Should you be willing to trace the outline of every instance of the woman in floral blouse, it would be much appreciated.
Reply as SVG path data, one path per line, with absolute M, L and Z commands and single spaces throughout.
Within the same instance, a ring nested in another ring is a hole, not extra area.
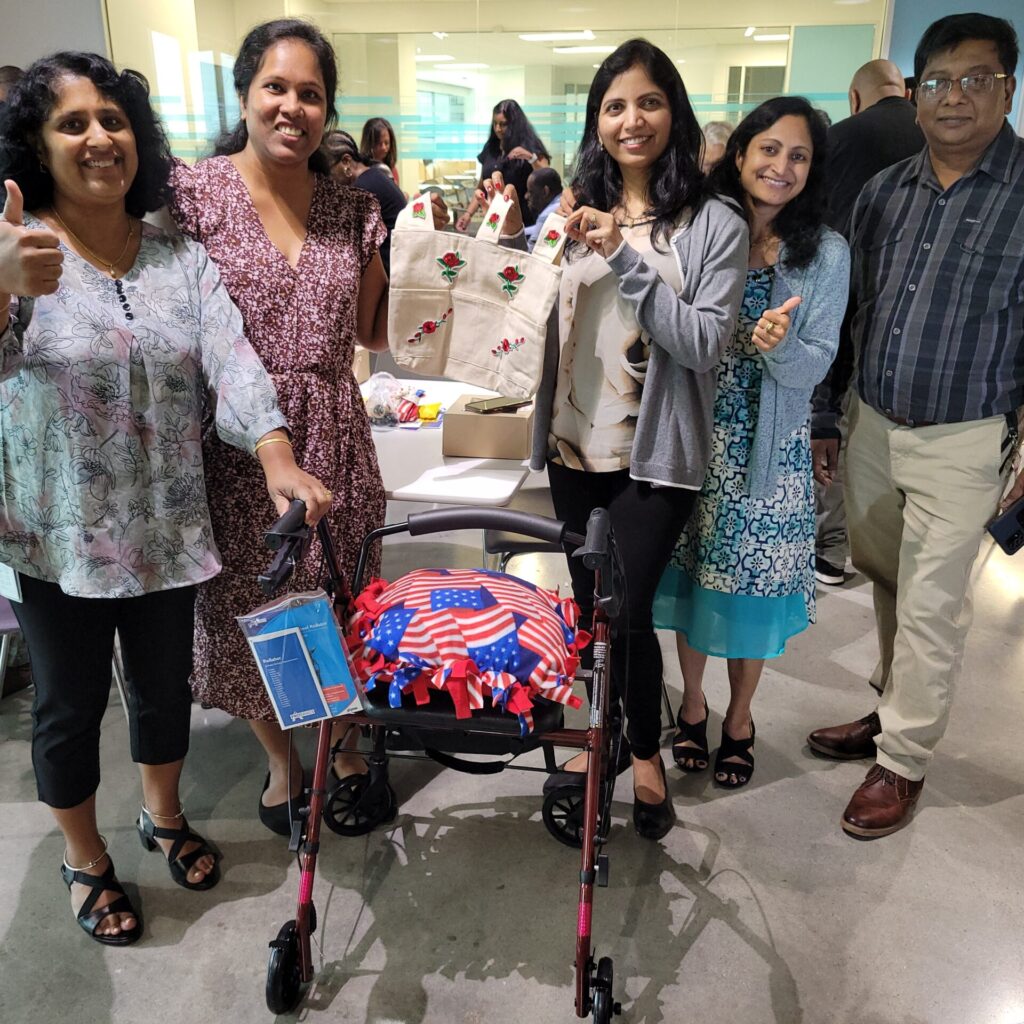
M 117 880 L 96 822 L 100 722 L 108 700 L 115 630 L 119 636 L 127 681 L 132 757 L 140 764 L 144 803 L 136 826 L 146 848 L 163 850 L 174 881 L 188 889 L 210 889 L 219 879 L 216 857 L 207 843 L 187 826 L 177 789 L 189 736 L 194 588 L 220 571 L 206 500 L 200 428 L 208 408 L 223 439 L 257 456 L 279 512 L 293 496 L 304 499 L 314 522 L 330 500 L 321 484 L 296 466 L 272 382 L 242 332 L 241 319 L 201 244 L 169 237 L 139 219 L 163 204 L 172 161 L 141 79 L 92 54 L 61 53 L 34 63 L 0 115 L 0 176 L 7 190 L 0 239 L 0 430 L 3 466 L 0 500 L 0 560 L 16 571 L 23 600 L 14 606 L 30 651 L 35 686 L 33 760 L 40 799 L 50 807 L 67 843 L 62 869 L 81 928 L 102 944 L 127 946 L 141 935 L 141 921 Z

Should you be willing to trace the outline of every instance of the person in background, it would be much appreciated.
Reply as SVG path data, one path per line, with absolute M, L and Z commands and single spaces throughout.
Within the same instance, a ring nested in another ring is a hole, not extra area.
M 701 772 L 710 762 L 703 681 L 708 655 L 727 659 L 730 694 L 714 769 L 715 782 L 730 789 L 748 784 L 754 771 L 752 702 L 766 659 L 781 656 L 788 640 L 816 620 L 813 563 L 814 514 L 809 429 L 810 395 L 834 358 L 849 288 L 849 250 L 841 236 L 824 226 L 827 134 L 819 113 L 802 97 L 776 97 L 758 106 L 737 126 L 708 182 L 713 191 L 744 203 L 751 239 L 743 305 L 728 350 L 718 368 L 711 461 L 692 516 L 661 581 L 655 601 L 655 626 L 675 630 L 684 687 L 672 752 L 677 765 L 685 772 Z
M 241 314 L 247 336 L 271 373 L 290 425 L 296 460 L 330 486 L 334 496 L 327 517 L 343 567 L 351 578 L 363 535 L 384 522 L 385 496 L 364 404 L 352 370 L 355 343 L 373 351 L 386 348 L 387 278 L 378 250 L 387 235 L 376 199 L 367 192 L 343 186 L 332 178 L 320 142 L 335 120 L 336 56 L 329 42 L 307 21 L 283 18 L 256 26 L 243 40 L 232 72 L 242 111 L 239 123 L 218 142 L 216 155 L 191 167 L 176 163 L 170 212 L 182 230 L 206 246 Z M 268 772 L 258 804 L 259 819 L 271 830 L 288 836 L 303 788 L 302 763 L 274 712 L 235 616 L 265 602 L 255 575 L 267 559 L 260 528 L 269 524 L 251 462 L 209 433 L 205 439 L 214 532 L 224 560 L 224 573 L 201 588 L 197 597 L 193 692 L 197 700 L 248 720 L 268 758 Z M 320 586 L 319 547 L 315 544 L 293 577 L 292 589 L 307 590 Z M 352 753 L 336 756 L 331 768 L 339 778 L 363 773 L 366 765 Z M 370 574 L 378 574 L 380 550 L 373 553 Z
M 827 177 L 829 184 L 826 223 L 846 237 L 848 233 L 850 212 L 861 189 L 875 174 L 920 151 L 925 143 L 916 121 L 916 110 L 908 100 L 900 69 L 892 61 L 879 59 L 866 63 L 854 73 L 849 92 L 850 117 L 838 122 L 829 130 Z M 826 381 L 816 390 L 813 406 L 817 413 L 812 420 L 812 459 L 815 477 L 816 535 L 815 575 L 819 583 L 834 586 L 843 585 L 849 549 L 844 506 L 840 448 L 832 443 L 841 437 L 840 421 L 830 422 L 825 406 L 831 385 L 829 379 L 834 373 L 849 379 L 852 344 L 849 335 L 850 323 L 845 319 L 840 337 L 840 348 Z M 839 415 L 847 404 L 844 398 Z
M 704 125 L 703 130 L 704 146 L 702 151 L 701 168 L 703 173 L 707 175 L 724 154 L 726 145 L 733 130 L 733 125 L 723 121 L 711 121 Z
M 505 182 L 514 186 L 519 197 L 526 196 L 527 181 L 532 170 L 549 166 L 551 157 L 519 104 L 513 98 L 499 101 L 493 109 L 490 136 L 476 159 L 481 165 L 481 179 L 467 209 L 457 218 L 456 229 L 461 232 L 467 231 L 474 214 L 481 204 L 478 194 L 482 189 L 484 181 L 491 179 L 495 172 L 499 172 Z M 534 223 L 537 214 L 525 208 L 522 216 L 527 227 Z
M 1003 507 L 1024 495 L 1024 472 L 1013 479 L 1013 455 L 1024 399 L 1024 144 L 1005 118 L 1012 108 L 1019 49 L 1011 23 L 979 13 L 944 17 L 927 27 L 916 49 L 917 115 L 927 148 L 873 177 L 856 199 L 851 218 L 853 337 L 857 389 L 850 402 L 846 478 L 846 504 L 853 564 L 872 581 L 880 657 L 870 682 L 879 695 L 878 708 L 856 722 L 813 731 L 807 741 L 814 752 L 838 759 L 876 758 L 843 812 L 841 828 L 858 839 L 884 837 L 909 823 L 935 750 L 945 733 L 971 619 L 970 578 L 986 524 Z M 847 381 L 833 380 L 829 411 L 835 418 Z
M 11 65 L 0 66 L 0 104 L 3 104 L 7 99 L 8 95 L 15 85 L 20 81 L 24 74 L 21 68 Z
M 171 165 L 168 143 L 139 77 L 94 54 L 61 52 L 33 63 L 0 113 L 0 176 L 6 192 L 0 232 L 0 431 L 3 442 L 0 561 L 18 574 L 22 600 L 13 605 L 30 652 L 34 685 L 32 757 L 40 800 L 49 806 L 67 844 L 61 869 L 80 927 L 99 944 L 125 946 L 141 936 L 141 918 L 118 880 L 97 822 L 101 722 L 109 700 L 115 632 L 124 664 L 132 759 L 139 764 L 144 802 L 135 826 L 146 849 L 164 852 L 173 881 L 189 890 L 208 890 L 220 880 L 215 852 L 185 819 L 178 786 L 189 740 L 195 587 L 219 573 L 201 439 L 203 416 L 253 471 L 254 505 L 264 515 L 284 512 L 291 498 L 302 498 L 314 523 L 330 499 L 322 485 L 296 466 L 272 381 L 244 336 L 242 320 L 201 244 L 168 235 L 140 219 L 165 204 Z M 257 534 L 252 520 L 234 519 L 234 532 Z
M 562 183 L 558 172 L 549 166 L 532 171 L 527 181 L 526 202 L 535 217 L 534 225 L 524 228 L 528 250 L 532 251 L 535 246 L 538 234 L 550 214 L 557 212 L 560 203 L 562 191 Z
M 363 127 L 360 145 L 360 151 L 367 164 L 380 163 L 386 166 L 396 185 L 400 185 L 397 164 L 397 141 L 394 130 L 389 121 L 381 117 L 374 117 L 366 121 Z
M 341 183 L 362 189 L 377 197 L 387 235 L 380 247 L 380 256 L 385 272 L 390 276 L 390 248 L 391 234 L 398 216 L 407 202 L 385 163 L 369 163 L 360 151 L 351 135 L 341 130 L 334 130 L 325 135 L 323 145 L 330 167 L 331 176 Z
M 700 170 L 701 132 L 676 65 L 665 53 L 642 38 L 621 44 L 599 67 L 588 94 L 583 136 L 572 184 L 579 204 L 565 225 L 572 246 L 563 264 L 556 329 L 549 330 L 544 376 L 537 397 L 532 468 L 547 469 L 556 516 L 575 531 L 585 530 L 591 510 L 601 506 L 609 511 L 625 574 L 626 607 L 618 623 L 612 657 L 613 696 L 625 692 L 628 743 L 619 752 L 617 771 L 627 766 L 631 750 L 634 790 L 633 821 L 639 836 L 656 841 L 669 832 L 676 818 L 660 751 L 661 652 L 650 614 L 655 588 L 689 515 L 711 456 L 710 436 L 716 369 L 732 331 L 742 295 L 748 232 L 740 211 L 710 195 Z M 584 629 L 593 612 L 593 576 L 572 557 L 568 566 Z M 580 754 L 545 782 L 545 789 L 582 785 L 587 754 Z M 497 176 L 486 188 L 517 194 Z M 513 212 L 505 224 L 511 233 L 518 229 Z M 621 721 L 620 706 L 610 716 Z

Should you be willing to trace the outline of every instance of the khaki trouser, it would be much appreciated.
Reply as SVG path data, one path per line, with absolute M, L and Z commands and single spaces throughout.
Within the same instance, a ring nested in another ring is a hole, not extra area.
M 945 731 L 972 611 L 968 592 L 971 571 L 985 526 L 995 513 L 1005 486 L 1003 443 L 1009 430 L 1002 415 L 978 421 L 913 428 L 897 426 L 854 396 L 850 411 L 850 433 L 846 463 L 846 503 L 853 564 L 872 581 L 880 659 L 870 682 L 881 694 L 879 710 L 882 732 L 876 739 L 878 764 L 912 780 L 922 780 L 934 750 Z

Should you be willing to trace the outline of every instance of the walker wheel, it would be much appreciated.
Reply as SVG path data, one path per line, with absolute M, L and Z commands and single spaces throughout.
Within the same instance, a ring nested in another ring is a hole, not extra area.
M 559 787 L 549 792 L 545 797 L 542 810 L 542 817 L 548 830 L 554 838 L 566 845 L 575 848 L 582 848 L 585 794 L 581 787 L 569 785 Z
M 372 785 L 367 774 L 354 774 L 340 780 L 326 801 L 323 813 L 323 819 L 328 828 L 340 835 L 352 837 L 367 834 L 378 825 L 394 819 L 397 809 L 397 798 L 391 785 L 386 781 Z
M 271 950 L 268 962 L 266 984 L 266 1001 L 269 1011 L 277 1015 L 291 1011 L 299 1002 L 302 988 L 300 955 L 294 919 L 282 926 L 275 940 L 270 943 Z
M 592 1015 L 594 1024 L 610 1024 L 613 1015 L 621 1014 L 621 1004 L 613 1000 L 613 963 L 610 957 L 602 957 L 598 963 L 596 976 L 592 983 L 593 995 L 593 1008 Z

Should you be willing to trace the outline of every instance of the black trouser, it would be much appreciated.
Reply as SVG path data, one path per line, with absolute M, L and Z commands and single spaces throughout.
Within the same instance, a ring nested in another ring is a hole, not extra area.
M 67 596 L 58 585 L 21 575 L 23 601 L 13 605 L 28 647 L 34 686 L 32 756 L 40 801 L 57 808 L 73 808 L 95 793 L 100 780 L 99 759 L 100 724 L 109 699 L 115 630 L 120 638 L 126 683 L 132 760 L 157 766 L 182 759 L 188 750 L 191 696 L 189 678 L 191 671 L 195 588 L 190 586 L 129 598 L 84 598 Z
M 628 470 L 602 473 L 573 470 L 548 462 L 548 471 L 555 514 L 573 530 L 584 534 L 591 509 L 601 507 L 608 509 L 626 577 L 627 601 L 615 629 L 612 650 L 612 691 L 617 697 L 628 664 L 628 685 L 626 703 L 627 733 L 633 753 L 639 758 L 651 758 L 660 748 L 660 704 L 663 666 L 660 647 L 653 627 L 652 606 L 655 592 L 678 538 L 686 524 L 698 492 L 674 487 L 656 487 L 630 479 Z M 588 629 L 593 615 L 593 573 L 584 567 L 581 560 L 568 558 L 575 599 L 581 608 L 581 623 Z

